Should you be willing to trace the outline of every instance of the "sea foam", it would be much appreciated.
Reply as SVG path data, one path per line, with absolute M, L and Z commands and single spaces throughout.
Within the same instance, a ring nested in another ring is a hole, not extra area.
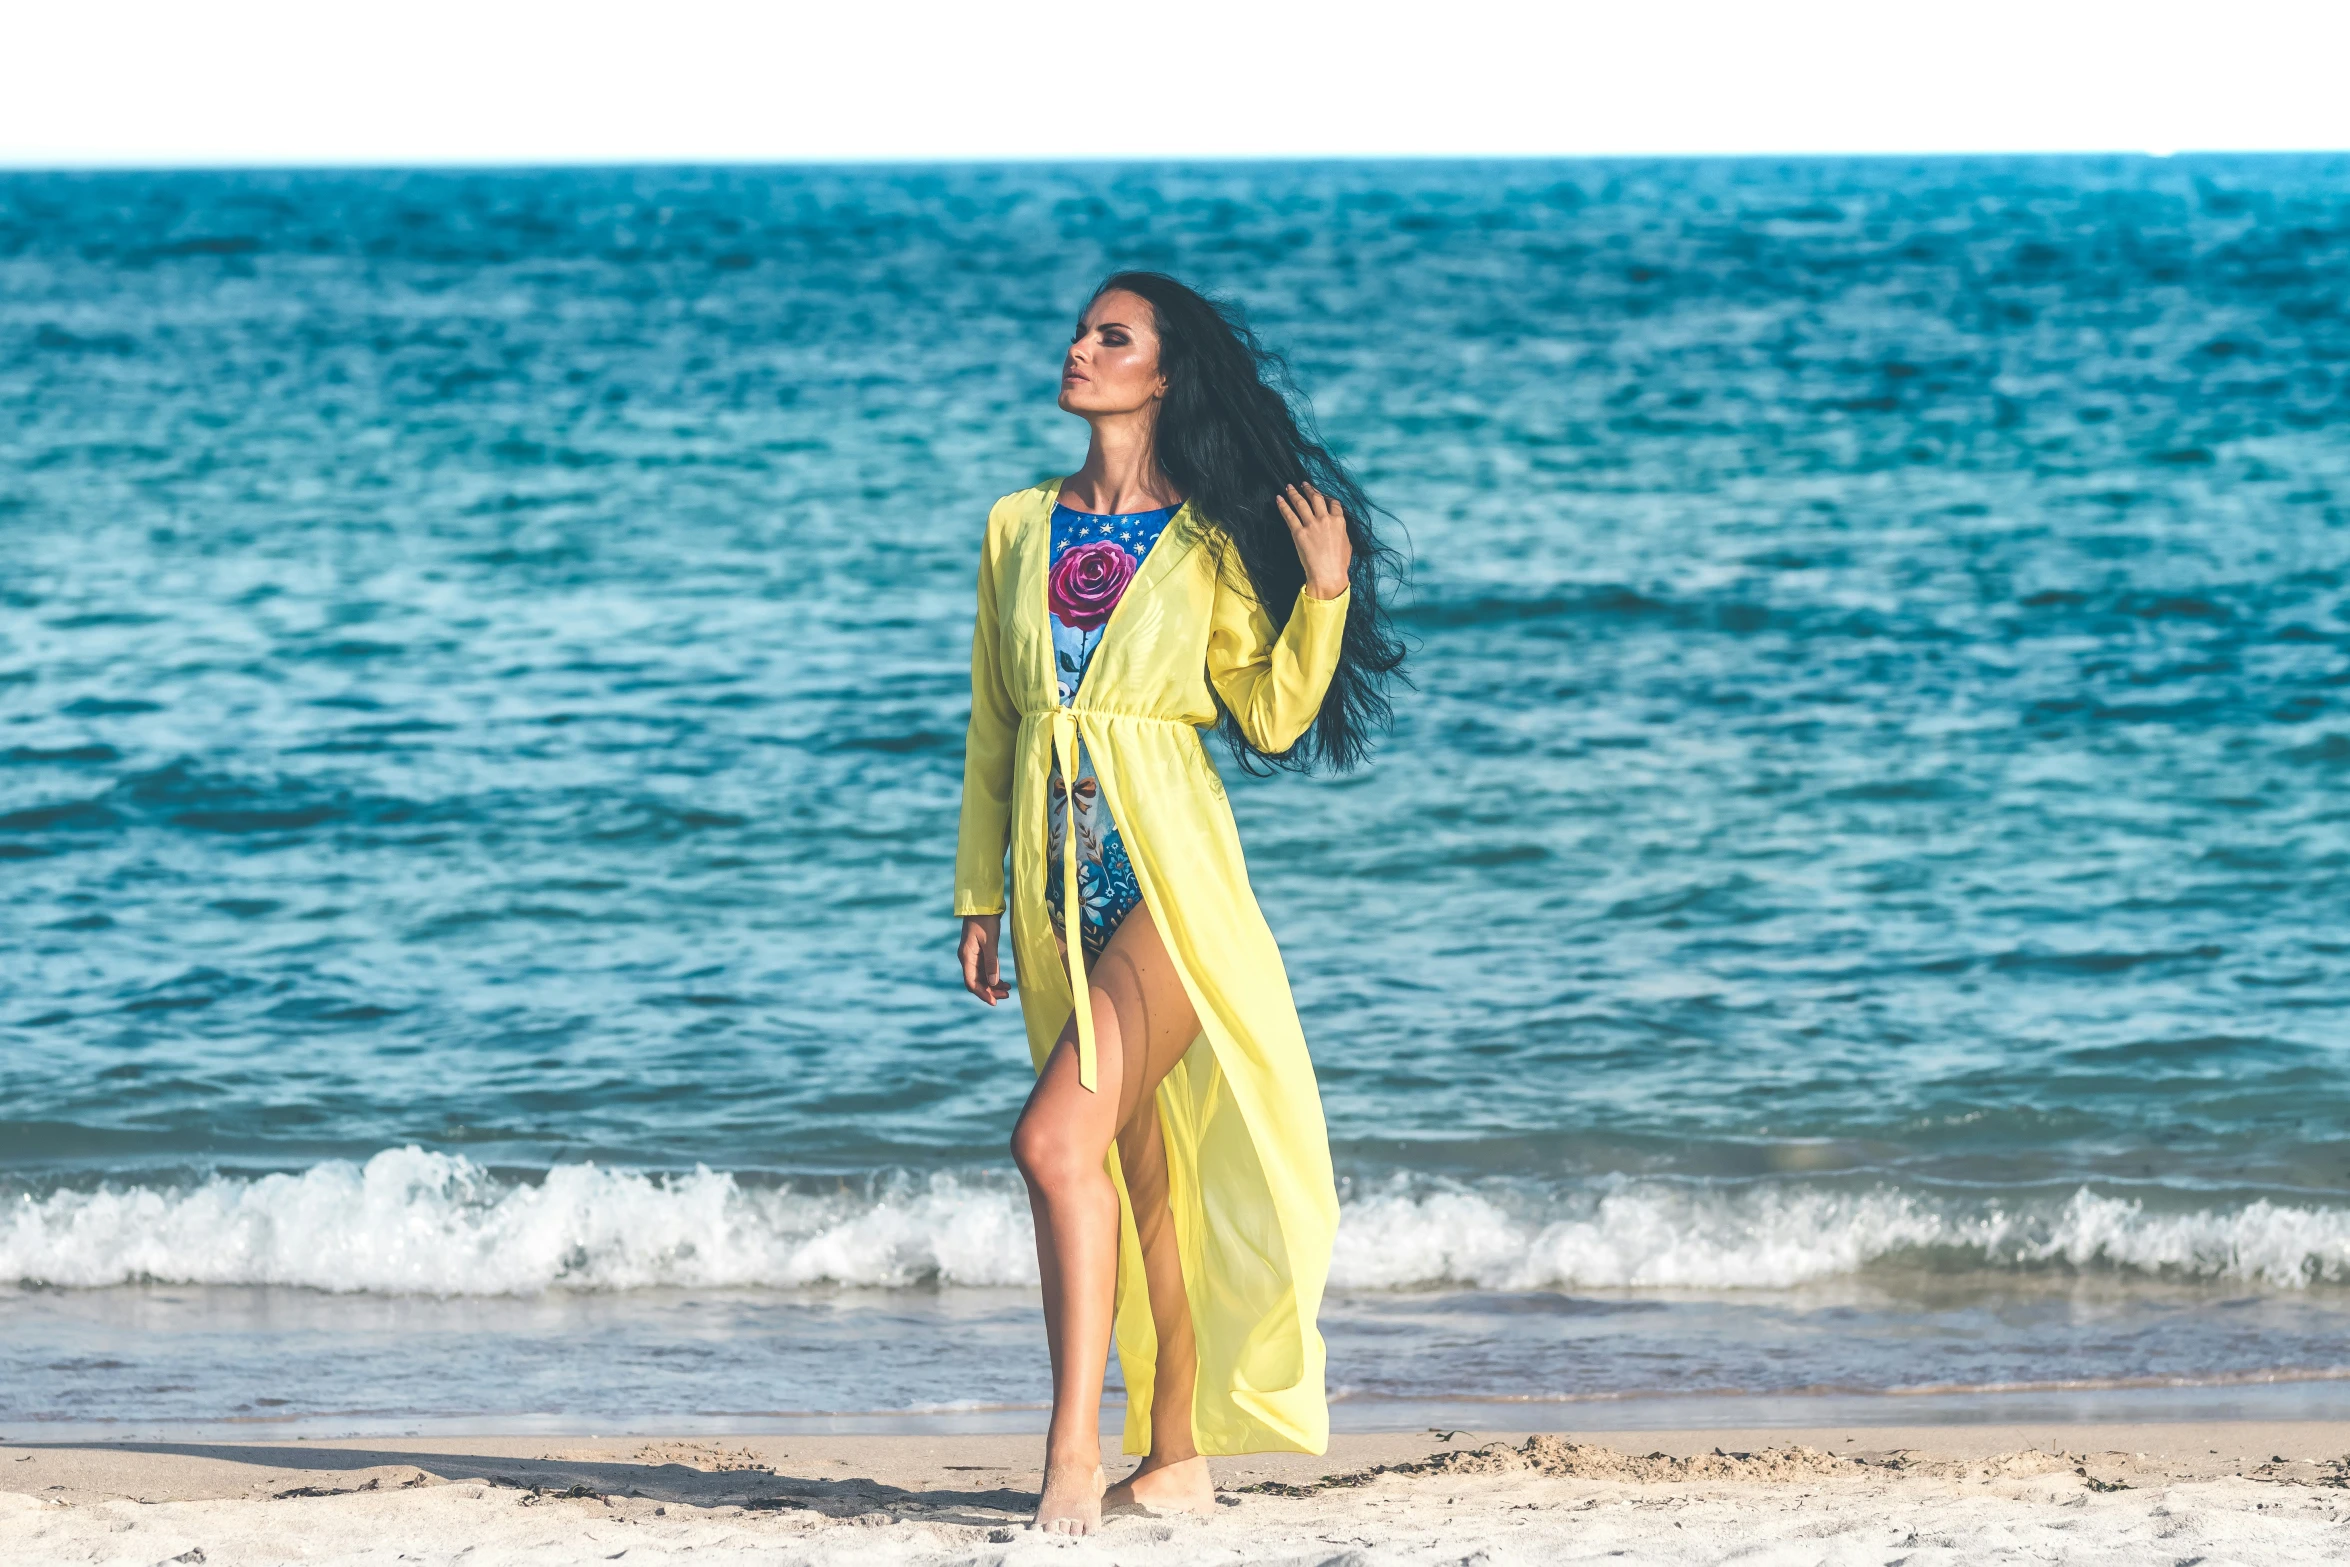
M 745 1184 L 726 1172 L 654 1174 L 584 1164 L 556 1166 L 537 1181 L 500 1181 L 464 1158 L 410 1147 L 290 1174 L 212 1178 L 193 1184 L 19 1193 L 0 1213 L 0 1278 L 62 1288 L 140 1282 L 301 1286 L 334 1291 L 452 1295 L 526 1294 L 550 1288 L 1028 1286 L 1037 1278 L 1027 1202 L 1013 1182 L 986 1176 L 891 1176 L 824 1191 Z M 1343 1291 L 1456 1285 L 1509 1290 L 1556 1288 L 1776 1289 L 1849 1274 L 1901 1255 L 1945 1254 L 1953 1264 L 2033 1271 L 2057 1268 L 2296 1286 L 2350 1280 L 2350 1209 L 2253 1203 L 2169 1213 L 2085 1188 L 2041 1206 L 1798 1184 L 1715 1186 L 1629 1178 L 1554 1189 L 1449 1186 L 1403 1176 L 1359 1191 L 1344 1205 L 1330 1282 Z
M 463 1158 L 411 1147 L 380 1152 L 363 1166 L 332 1160 L 298 1174 L 213 1179 L 185 1188 L 130 1187 L 19 1197 L 0 1226 L 0 1276 L 61 1286 L 100 1286 L 145 1279 L 192 1283 L 300 1285 L 328 1290 L 442 1294 L 511 1294 L 556 1287 L 622 1289 L 656 1286 L 797 1286 L 826 1282 L 889 1287 L 928 1281 L 976 1286 L 1034 1282 L 1033 1242 L 1024 1203 L 1008 1191 L 968 1186 L 947 1175 L 837 1195 L 754 1189 L 707 1168 L 668 1177 L 581 1164 L 556 1166 L 536 1183 L 500 1183 Z
M 2056 1266 L 2192 1278 L 2258 1281 L 2281 1287 L 2350 1280 L 2350 1209 L 2282 1207 L 2260 1199 L 2233 1209 L 2151 1213 L 2142 1202 L 2079 1189 L 2060 1204 L 1961 1203 L 1882 1188 L 1857 1190 L 1786 1185 L 1720 1187 L 1628 1180 L 1552 1199 L 1565 1213 L 1525 1212 L 1530 1205 L 1473 1191 L 1414 1192 L 1403 1184 L 1349 1204 L 1339 1234 L 1332 1278 L 1343 1287 L 1387 1289 L 1450 1281 L 1497 1289 L 1641 1287 L 1703 1289 L 1782 1288 L 1851 1273 L 1901 1253 L 1947 1252 L 1956 1263 L 2031 1271 Z

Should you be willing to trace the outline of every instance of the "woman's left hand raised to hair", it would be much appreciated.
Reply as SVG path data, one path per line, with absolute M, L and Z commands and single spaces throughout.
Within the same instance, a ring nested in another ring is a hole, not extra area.
M 1352 552 L 1344 509 L 1308 485 L 1291 484 L 1275 497 L 1306 573 L 1308 591 L 1317 599 L 1334 599 L 1348 589 Z

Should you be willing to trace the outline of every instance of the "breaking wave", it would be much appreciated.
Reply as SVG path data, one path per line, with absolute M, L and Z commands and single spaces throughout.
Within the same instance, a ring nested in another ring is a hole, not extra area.
M 1856 1191 L 1788 1185 L 1713 1188 L 1663 1182 L 1625 1181 L 1554 1202 L 1548 1214 L 1474 1191 L 1414 1192 L 1402 1186 L 1349 1204 L 1338 1238 L 1333 1280 L 1355 1288 L 1396 1288 L 1447 1281 L 1498 1289 L 1572 1287 L 1783 1288 L 1860 1271 L 1884 1259 L 1941 1253 L 1949 1263 L 2015 1269 L 2104 1269 L 2178 1278 L 2229 1279 L 2288 1287 L 2350 1280 L 2350 1209 L 2280 1206 L 2261 1199 L 2233 1209 L 2164 1213 L 2083 1187 L 2061 1202 L 2029 1207 L 1978 1201 L 1966 1206 L 1883 1188 Z
M 886 1177 L 829 1191 L 754 1186 L 707 1168 L 676 1176 L 564 1164 L 535 1181 L 502 1181 L 463 1158 L 410 1147 L 290 1174 L 211 1178 L 194 1184 L 21 1192 L 0 1209 L 0 1278 L 67 1289 L 141 1282 L 298 1286 L 350 1292 L 501 1296 L 564 1288 L 1030 1285 L 1036 1278 L 1026 1198 L 1012 1182 L 981 1176 Z M 2296 1287 L 2350 1281 L 2350 1209 L 2253 1202 L 2230 1208 L 2167 1212 L 2085 1188 L 2040 1205 L 1930 1198 L 1889 1188 L 1847 1189 L 1793 1184 L 1710 1187 L 1623 1178 L 1568 1188 L 1442 1186 L 1403 1176 L 1357 1193 L 1344 1205 L 1330 1282 L 1340 1290 L 1389 1290 L 1454 1284 L 1494 1289 L 1649 1287 L 1699 1289 L 1781 1288 L 1857 1272 L 1902 1256 L 2017 1270 L 2094 1270 Z

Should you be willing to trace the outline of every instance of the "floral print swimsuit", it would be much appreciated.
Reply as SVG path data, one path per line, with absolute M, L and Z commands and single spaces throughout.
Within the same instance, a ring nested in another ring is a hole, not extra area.
M 1093 514 L 1056 504 L 1051 515 L 1050 623 L 1060 704 L 1072 703 L 1116 604 L 1177 508 L 1129 514 Z M 1063 856 L 1071 793 L 1075 795 L 1080 938 L 1089 961 L 1099 958 L 1120 922 L 1142 901 L 1139 886 L 1089 758 L 1080 746 L 1074 791 L 1064 784 L 1056 757 L 1047 784 L 1047 901 L 1057 933 L 1064 919 Z

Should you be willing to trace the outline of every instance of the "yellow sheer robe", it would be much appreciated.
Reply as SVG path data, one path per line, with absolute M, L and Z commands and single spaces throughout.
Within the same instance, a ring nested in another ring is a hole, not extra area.
M 1051 759 L 1083 743 L 1125 845 L 1142 897 L 1179 968 L 1202 1031 L 1158 1089 L 1174 1227 L 1199 1356 L 1192 1425 L 1202 1454 L 1326 1450 L 1325 1348 L 1315 1325 L 1339 1212 L 1318 1089 L 1280 955 L 1250 887 L 1233 816 L 1200 732 L 1217 720 L 1211 687 L 1260 748 L 1285 750 L 1313 721 L 1338 659 L 1349 596 L 1320 601 L 1302 590 L 1280 635 L 1247 589 L 1232 551 L 1220 572 L 1187 504 L 1163 530 L 1114 609 L 1072 704 L 1059 706 L 1046 599 L 1055 480 L 1001 499 L 991 511 L 981 560 L 954 906 L 958 916 L 1003 911 L 1005 852 L 1011 856 L 1010 944 L 1033 1064 L 1041 1071 L 1084 982 L 1080 942 L 1065 967 L 1053 939 L 1042 878 L 1073 871 L 1045 863 L 1046 781 Z M 1113 1147 L 1108 1158 L 1122 1213 L 1115 1335 L 1129 1395 L 1124 1450 L 1147 1452 L 1156 1345 L 1134 1220 Z M 1080 1007 L 1082 1075 L 1091 1082 L 1090 1009 Z

